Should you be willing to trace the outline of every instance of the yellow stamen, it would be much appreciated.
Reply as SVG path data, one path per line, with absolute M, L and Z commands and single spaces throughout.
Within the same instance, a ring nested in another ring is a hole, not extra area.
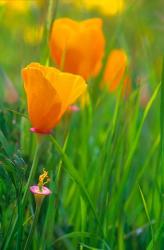
M 51 180 L 50 179 L 48 175 L 48 171 L 45 171 L 45 169 L 43 169 L 43 173 L 39 176 L 39 180 L 38 184 L 40 191 L 42 191 L 42 187 L 47 183 Z

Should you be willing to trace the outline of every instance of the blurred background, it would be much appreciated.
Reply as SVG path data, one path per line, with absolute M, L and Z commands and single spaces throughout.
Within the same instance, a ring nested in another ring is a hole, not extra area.
M 163 39 L 164 19 L 163 12 L 164 4 L 162 0 L 153 1 L 135 0 L 110 1 L 104 0 L 100 1 L 92 0 L 57 0 L 53 12 L 56 18 L 61 17 L 70 17 L 76 20 L 81 20 L 93 17 L 101 17 L 103 20 L 103 28 L 105 33 L 106 43 L 106 51 L 109 52 L 114 48 L 124 48 L 128 54 L 130 64 L 130 68 L 134 82 L 139 78 L 148 81 L 150 87 L 153 81 L 159 81 L 161 69 L 161 57 L 164 47 Z M 20 90 L 20 71 L 22 67 L 32 61 L 43 61 L 45 53 L 45 44 L 47 41 L 44 36 L 46 27 L 47 19 L 48 0 L 0 0 L 0 64 L 1 70 L 5 72 L 9 77 L 19 92 Z M 152 68 L 151 75 L 149 69 Z

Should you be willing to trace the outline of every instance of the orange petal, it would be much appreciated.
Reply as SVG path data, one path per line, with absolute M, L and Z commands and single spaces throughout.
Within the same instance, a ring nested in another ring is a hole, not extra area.
M 70 105 L 83 93 L 87 86 L 85 82 L 82 77 L 68 73 L 64 73 L 54 68 L 50 67 L 46 67 L 41 65 L 37 63 L 32 63 L 22 70 L 23 77 L 25 90 L 27 95 L 28 109 L 31 122 L 34 129 L 33 131 L 36 131 L 44 133 L 49 132 L 57 123 L 61 117 L 68 107 Z
M 127 56 L 123 49 L 117 49 L 112 51 L 108 58 L 105 70 L 103 79 L 105 83 L 109 86 L 109 90 L 111 91 L 115 91 L 116 87 L 117 88 L 124 76 L 128 61 L 127 60 Z
M 58 121 L 60 117 L 61 107 L 61 100 L 56 91 L 53 87 L 47 80 L 39 69 L 35 68 L 33 64 L 32 64 L 22 70 L 23 77 L 25 90 L 27 95 L 28 109 L 29 114 L 32 125 L 35 128 L 39 131 L 45 132 L 50 130 L 55 126 Z
M 58 74 L 54 71 L 52 67 L 48 67 L 47 72 L 46 78 L 49 80 L 58 94 L 62 102 L 62 109 L 61 113 L 64 113 L 68 107 L 69 105 L 73 104 L 78 97 L 86 90 L 87 86 L 87 85 L 82 77 L 68 73 L 58 71 Z
M 97 29 L 97 27 L 102 28 L 102 19 L 100 18 L 93 18 L 85 20 L 82 22 L 80 23 L 84 25 L 82 26 L 88 27 L 86 28 L 90 27 L 94 27 L 94 25 Z
M 86 79 L 90 77 L 98 74 L 101 68 L 101 63 L 104 53 L 104 49 L 105 41 L 104 36 L 102 30 L 102 20 L 99 18 L 94 18 L 79 22 L 66 18 L 62 18 L 57 20 L 53 23 L 53 26 L 50 38 L 50 46 L 51 56 L 58 66 L 58 67 L 63 69 L 68 72 L 80 75 Z

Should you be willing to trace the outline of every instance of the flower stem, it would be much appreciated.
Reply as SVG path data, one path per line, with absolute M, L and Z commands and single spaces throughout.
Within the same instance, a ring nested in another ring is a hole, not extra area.
M 34 177 L 36 170 L 38 162 L 39 155 L 40 143 L 41 142 L 38 142 L 36 148 L 34 156 L 33 162 L 30 173 L 27 184 L 26 185 L 25 191 L 23 196 L 22 203 L 23 208 L 24 208 L 28 197 L 29 192 L 29 188 L 32 181 Z
M 27 240 L 25 244 L 24 250 L 30 249 L 30 245 L 32 236 L 36 225 L 37 223 L 40 210 L 42 203 L 43 202 L 38 202 L 40 203 L 36 203 L 36 208 L 34 217 L 32 225 L 28 236 Z

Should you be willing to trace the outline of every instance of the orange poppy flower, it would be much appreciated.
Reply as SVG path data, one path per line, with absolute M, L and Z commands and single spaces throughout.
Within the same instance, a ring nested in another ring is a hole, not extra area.
M 110 93 L 111 92 L 115 91 L 121 82 L 122 80 L 123 82 L 123 88 L 126 88 L 126 85 L 129 89 L 130 84 L 130 80 L 129 76 L 126 76 L 126 71 L 128 63 L 127 55 L 126 54 L 124 50 L 120 49 L 114 49 L 110 54 L 107 60 L 107 63 L 105 68 L 103 80 L 105 85 L 108 85 L 109 89 Z
M 102 60 L 104 53 L 104 49 L 105 41 L 104 36 L 102 30 L 102 20 L 99 18 L 94 18 L 79 22 L 72 20 L 68 18 L 62 18 L 54 21 L 52 28 L 49 45 L 52 58 L 60 69 L 62 69 L 65 71 L 73 73 L 78 74 L 87 79 L 92 76 L 96 76 L 99 72 L 101 68 L 102 64 Z
M 28 109 L 30 119 L 33 127 L 32 131 L 40 133 L 50 133 L 59 121 L 64 113 L 68 108 L 68 106 L 75 102 L 75 101 L 85 90 L 87 85 L 86 84 L 82 77 L 68 73 L 61 72 L 55 68 L 43 66 L 38 63 L 32 63 L 22 70 L 22 73 L 24 81 L 24 86 L 27 97 Z

